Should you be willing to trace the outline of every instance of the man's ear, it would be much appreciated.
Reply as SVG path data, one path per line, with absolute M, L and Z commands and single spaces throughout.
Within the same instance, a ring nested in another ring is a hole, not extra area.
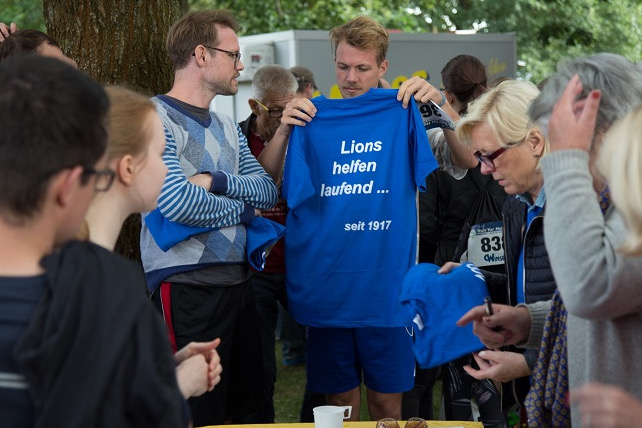
M 201 67 L 205 66 L 205 52 L 206 48 L 202 46 L 197 46 L 193 54 L 194 58 L 195 57 L 197 65 Z
M 387 70 L 389 64 L 388 60 L 384 60 L 380 66 L 379 67 L 379 78 L 382 78 L 385 74 Z
M 250 98 L 249 100 L 248 98 L 248 103 L 253 114 L 257 116 L 258 116 L 259 112 L 259 107 L 256 101 L 256 100 Z
M 63 207 L 67 207 L 75 202 L 74 196 L 78 188 L 83 185 L 81 182 L 81 178 L 83 169 L 80 165 L 75 167 L 61 171 L 52 181 L 50 191 L 53 192 L 56 203 Z M 86 183 L 85 185 L 90 185 L 90 183 Z
M 125 185 L 130 186 L 133 181 L 133 177 L 135 166 L 133 157 L 130 155 L 123 155 L 117 162 L 115 168 L 116 173 L 119 181 Z

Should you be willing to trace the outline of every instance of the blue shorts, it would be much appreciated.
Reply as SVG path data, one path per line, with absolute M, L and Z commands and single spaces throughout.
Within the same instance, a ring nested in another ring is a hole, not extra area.
M 381 327 L 347 328 L 330 328 L 308 327 L 307 383 L 310 390 L 321 393 L 335 394 L 349 391 L 359 386 L 362 380 L 369 389 L 381 393 L 398 393 L 411 390 L 414 385 L 415 358 L 412 349 L 412 336 L 405 327 L 385 328 Z

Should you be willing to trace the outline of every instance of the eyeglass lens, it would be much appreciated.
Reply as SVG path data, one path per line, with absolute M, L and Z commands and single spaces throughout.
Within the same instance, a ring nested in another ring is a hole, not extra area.
M 483 163 L 487 166 L 491 168 L 495 168 L 494 160 L 508 149 L 504 147 L 501 147 L 489 155 L 483 155 L 478 151 L 473 154 L 477 159 L 479 161 Z
M 283 111 L 283 109 L 269 109 L 268 112 L 269 116 L 273 118 L 278 118 L 282 117 Z

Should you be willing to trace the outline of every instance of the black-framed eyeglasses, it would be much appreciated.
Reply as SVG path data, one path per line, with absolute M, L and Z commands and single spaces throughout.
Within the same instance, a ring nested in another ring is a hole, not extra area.
M 489 155 L 484 155 L 477 151 L 474 154 L 477 160 L 485 165 L 490 168 L 495 169 L 494 159 L 495 159 L 506 151 L 509 147 L 501 147 Z
M 281 118 L 283 114 L 284 109 L 280 108 L 270 109 L 266 106 L 256 99 L 253 99 L 256 103 L 266 111 L 268 112 L 269 117 L 274 118 Z
M 208 49 L 210 49 L 222 52 L 226 54 L 235 61 L 233 65 L 235 69 L 237 67 L 241 57 L 241 52 L 237 51 L 234 52 L 218 48 L 205 45 L 201 45 L 204 47 Z M 195 56 L 195 52 L 193 52 L 191 56 Z
M 98 192 L 105 192 L 109 190 L 113 183 L 115 177 L 115 173 L 112 169 L 108 168 L 97 170 L 93 168 L 89 167 L 83 167 L 83 171 L 82 174 L 85 178 L 95 174 L 96 178 L 94 184 L 94 190 Z

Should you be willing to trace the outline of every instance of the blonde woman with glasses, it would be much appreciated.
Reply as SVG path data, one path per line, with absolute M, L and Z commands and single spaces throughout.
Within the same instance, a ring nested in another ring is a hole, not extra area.
M 540 158 L 548 152 L 548 141 L 539 128 L 532 123 L 528 116 L 528 106 L 539 94 L 538 88 L 528 82 L 510 80 L 501 83 L 484 94 L 469 106 L 468 113 L 459 123 L 456 132 L 461 142 L 470 146 L 481 165 L 481 172 L 492 176 L 508 195 L 503 208 L 503 222 L 504 242 L 490 243 L 504 246 L 506 275 L 484 272 L 493 301 L 513 305 L 536 302 L 551 299 L 556 287 L 544 241 L 543 221 L 546 198 L 543 186 L 544 182 L 539 166 Z M 464 369 L 476 379 L 491 379 L 501 382 L 515 381 L 514 388 L 504 389 L 504 400 L 522 403 L 530 386 L 529 378 L 537 358 L 536 350 L 519 351 L 515 348 L 508 352 L 497 350 L 486 350 L 474 355 L 479 369 L 468 366 Z M 448 273 L 455 264 L 447 263 L 442 269 L 442 273 Z M 505 392 L 511 390 L 512 398 Z

